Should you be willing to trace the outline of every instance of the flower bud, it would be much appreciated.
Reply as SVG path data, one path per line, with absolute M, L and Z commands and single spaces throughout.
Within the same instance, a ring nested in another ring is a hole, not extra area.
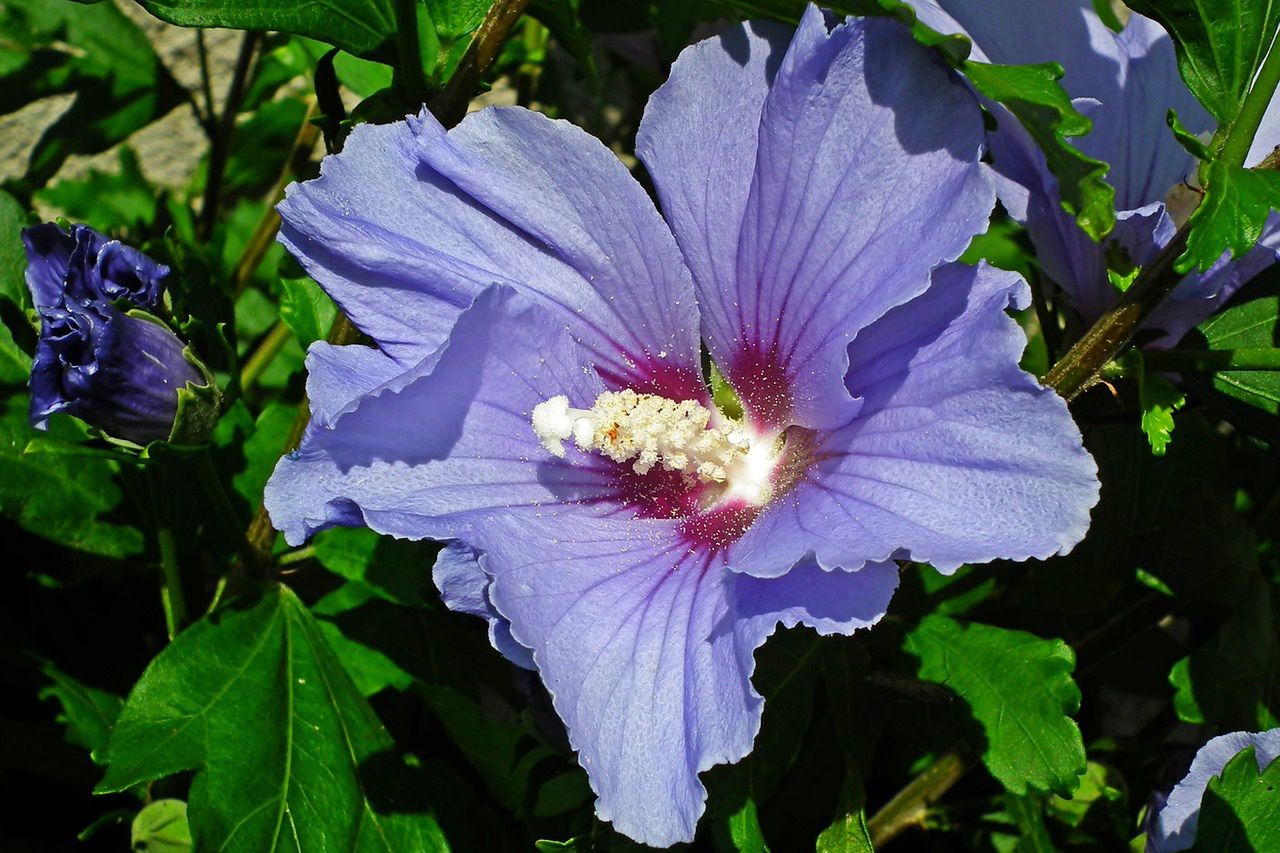
M 41 309 L 42 327 L 32 367 L 30 420 L 38 428 L 46 428 L 49 416 L 59 412 L 76 416 L 113 437 L 140 444 L 158 440 L 194 441 L 203 438 L 216 419 L 218 393 L 205 369 L 186 354 L 183 343 L 170 329 L 143 312 L 125 313 L 103 301 L 79 304 L 67 299 L 61 306 Z
M 45 223 L 23 230 L 22 237 L 28 260 L 26 279 L 37 310 L 58 307 L 64 299 L 82 304 L 96 300 L 114 301 L 123 300 L 143 309 L 151 310 L 159 305 L 170 267 L 156 262 L 138 250 L 113 240 L 85 225 L 75 225 L 67 232 L 54 223 Z

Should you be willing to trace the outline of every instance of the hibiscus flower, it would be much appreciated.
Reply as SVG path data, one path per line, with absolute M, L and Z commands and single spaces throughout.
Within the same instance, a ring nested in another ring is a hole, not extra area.
M 1026 303 L 1027 285 L 1009 272 L 952 263 L 986 225 L 994 200 L 980 108 L 960 78 L 895 20 L 830 20 L 811 6 L 797 29 L 751 22 L 685 50 L 647 107 L 637 144 L 667 219 L 606 147 L 570 124 L 519 108 L 481 110 L 447 133 L 427 112 L 398 125 L 359 127 L 317 180 L 294 186 L 282 206 L 282 241 L 377 347 L 313 345 L 307 360 L 313 420 L 300 451 L 281 461 L 266 491 L 271 518 L 293 544 L 330 525 L 364 525 L 393 536 L 447 541 L 434 573 L 449 605 L 488 618 L 495 647 L 541 675 L 597 796 L 597 814 L 634 839 L 659 846 L 692 838 L 707 795 L 697 774 L 750 752 L 763 702 L 750 683 L 754 652 L 780 624 L 846 635 L 881 618 L 897 583 L 896 559 L 927 561 L 947 572 L 966 562 L 1052 556 L 1081 540 L 1098 493 L 1096 469 L 1062 400 L 1017 367 L 1026 338 L 1004 309 Z M 703 375 L 703 347 L 741 401 L 740 418 L 716 407 Z

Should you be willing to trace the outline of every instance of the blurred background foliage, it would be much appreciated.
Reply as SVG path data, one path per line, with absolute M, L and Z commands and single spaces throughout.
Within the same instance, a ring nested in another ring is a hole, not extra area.
M 622 850 L 633 846 L 593 817 L 591 793 L 539 682 L 491 651 L 482 622 L 446 611 L 429 582 L 433 545 L 382 540 L 365 530 L 333 530 L 294 552 L 265 535 L 268 571 L 249 552 L 265 479 L 296 430 L 306 345 L 346 334 L 333 304 L 276 243 L 273 204 L 289 181 L 312 177 L 354 122 L 394 120 L 426 101 L 443 117 L 488 104 L 521 104 L 586 127 L 638 173 L 632 145 L 643 105 L 683 46 L 747 16 L 796 20 L 799 0 L 536 0 L 491 6 L 487 0 L 346 0 L 339 15 L 317 4 L 238 0 L 0 0 L 0 510 L 11 559 L 1 578 L 0 834 L 6 850 L 190 850 L 190 827 L 236 851 L 287 848 L 264 827 L 230 828 L 287 776 L 285 795 L 311 801 L 312 831 L 368 848 L 367 819 L 383 831 L 381 849 Z M 716 851 L 901 849 L 906 850 L 1124 850 L 1141 835 L 1144 809 L 1182 774 L 1192 750 L 1216 732 L 1280 726 L 1280 642 L 1274 610 L 1280 573 L 1280 373 L 1260 371 L 1187 372 L 1185 397 L 1158 427 L 1133 371 L 1118 371 L 1074 406 L 1105 485 L 1087 540 L 1065 558 L 964 568 L 948 578 L 923 565 L 904 565 L 901 590 L 882 626 L 851 639 L 821 640 L 805 629 L 785 631 L 759 653 L 756 688 L 768 698 L 763 731 L 750 759 L 704 774 L 712 794 L 695 847 Z M 172 308 L 221 382 L 236 392 L 208 447 L 123 452 L 65 416 L 42 435 L 28 427 L 26 381 L 35 335 L 18 229 L 56 216 L 90 224 L 173 266 Z M 1192 333 L 1201 349 L 1275 348 L 1280 274 L 1268 272 L 1237 295 L 1230 309 Z M 1039 280 L 1039 267 L 1021 228 L 1001 213 L 968 253 Z M 1054 123 L 1047 134 L 1082 217 L 1111 206 L 1095 175 Z M 192 622 L 171 645 L 159 586 L 167 560 L 182 568 L 177 593 Z M 1042 376 L 1064 349 L 1029 310 L 1026 368 Z M 324 721 L 301 761 L 282 740 L 294 718 Z M 121 717 L 125 698 L 141 677 L 150 697 Z M 1052 122 L 1071 119 L 1048 80 L 1036 96 L 1058 104 Z M 894 2 L 850 2 L 841 11 L 881 13 Z M 178 725 L 181 707 L 199 708 L 199 731 Z M 312 686 L 281 691 L 284 667 Z

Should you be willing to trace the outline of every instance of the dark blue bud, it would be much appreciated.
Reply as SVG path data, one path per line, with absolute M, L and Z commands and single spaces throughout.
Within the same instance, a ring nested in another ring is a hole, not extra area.
M 149 318 L 125 313 L 105 302 L 78 303 L 66 300 L 61 306 L 41 309 L 42 327 L 32 367 L 30 420 L 35 427 L 44 428 L 50 415 L 60 412 L 76 416 L 112 436 L 141 444 L 170 438 L 178 410 L 178 391 L 189 384 L 206 385 L 204 374 L 184 356 L 184 344 L 170 329 Z
M 67 232 L 54 223 L 45 223 L 23 230 L 22 235 L 28 258 L 26 278 L 36 309 L 56 308 L 64 300 L 85 303 L 96 300 L 124 300 L 135 306 L 149 310 L 159 306 L 169 268 L 156 262 L 138 250 L 113 240 L 87 226 L 77 224 Z

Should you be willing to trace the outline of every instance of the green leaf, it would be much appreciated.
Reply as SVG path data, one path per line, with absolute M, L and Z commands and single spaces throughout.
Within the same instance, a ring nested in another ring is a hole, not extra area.
M 144 33 L 113 4 L 50 3 L 46 0 L 10 0 L 0 7 L 0 114 L 8 113 L 37 100 L 58 94 L 74 94 L 74 100 L 34 145 L 23 188 L 28 192 L 44 184 L 70 155 L 105 151 L 185 101 L 186 95 L 160 62 Z
M 1250 746 L 1235 756 L 1224 768 L 1221 775 L 1210 779 L 1201 806 L 1192 853 L 1246 853 L 1280 850 L 1280 760 L 1271 762 L 1260 774 L 1254 747 Z
M 1189 412 L 1179 425 L 1181 440 L 1171 445 L 1164 457 L 1153 456 L 1145 437 L 1130 424 L 1094 425 L 1084 429 L 1085 447 L 1097 462 L 1102 485 L 1100 501 L 1091 513 L 1091 525 L 1084 540 L 1066 555 L 1019 565 L 1013 576 L 1012 598 L 1023 612 L 1048 612 L 1078 615 L 1092 613 L 1101 618 L 1118 605 L 1117 598 L 1133 581 L 1136 568 L 1143 566 L 1161 570 L 1160 578 L 1176 589 L 1178 585 L 1164 575 L 1166 566 L 1185 564 L 1203 577 L 1203 565 L 1216 564 L 1225 557 L 1220 553 L 1221 537 L 1211 535 L 1190 541 L 1199 547 L 1189 550 L 1187 541 L 1173 542 L 1173 536 L 1185 536 L 1197 528 L 1179 515 L 1191 506 L 1190 520 L 1199 524 L 1214 520 L 1201 491 L 1225 464 L 1224 440 L 1206 419 Z
M 271 403 L 258 415 L 251 436 L 242 444 L 246 467 L 232 478 L 233 488 L 252 508 L 261 503 L 264 487 L 279 459 L 289 432 L 297 415 L 297 407 L 279 403 Z
M 470 34 L 481 24 L 491 4 L 489 0 L 424 0 L 441 41 L 446 41 Z
M 0 416 L 0 513 L 32 532 L 67 547 L 108 557 L 124 557 L 140 553 L 143 548 L 143 536 L 137 529 L 99 520 L 117 507 L 123 497 L 115 482 L 116 464 L 108 461 L 50 454 L 25 455 L 24 450 L 32 440 L 43 435 L 27 424 L 27 397 L 21 395 L 9 398 Z M 74 443 L 83 440 L 83 430 L 66 418 L 56 417 L 47 434 L 48 438 Z
M 739 853 L 768 853 L 769 849 L 764 837 L 755 800 L 747 797 L 736 810 L 726 816 L 725 823 L 727 834 L 733 849 Z M 822 850 L 820 838 L 818 850 Z
M 187 803 L 176 799 L 160 799 L 147 804 L 136 816 L 131 826 L 132 850 L 136 853 L 186 853 L 192 849 L 192 839 L 187 817 Z
M 381 601 L 372 587 L 356 582 L 350 582 L 327 594 L 313 606 L 312 610 L 327 642 L 341 661 L 362 696 L 371 697 L 389 688 L 404 691 L 413 685 L 415 677 L 393 659 L 385 629 L 379 642 L 361 642 L 346 636 L 337 620 L 347 613 Z
M 838 808 L 836 820 L 819 834 L 816 844 L 816 853 L 875 853 L 869 833 L 865 811 L 865 793 L 860 776 L 856 769 L 847 773 Z
M 1137 373 L 1141 414 L 1141 428 L 1147 438 L 1154 455 L 1161 456 L 1165 454 L 1175 426 L 1174 413 L 1185 405 L 1186 399 L 1182 391 L 1169 380 L 1157 373 L 1148 370 L 1143 362 L 1140 349 L 1130 350 Z
M 97 791 L 118 792 L 139 783 L 186 770 L 199 770 L 192 784 L 188 812 L 197 849 L 260 851 L 323 849 L 400 851 L 446 849 L 446 843 L 428 807 L 416 802 L 390 738 L 325 641 L 313 616 L 288 588 L 275 585 L 255 601 L 234 601 L 186 629 L 150 663 L 125 703 L 107 750 L 108 771 Z
M 757 805 L 771 796 L 796 758 L 813 715 L 815 688 L 821 671 L 818 638 L 810 631 L 791 630 L 776 635 L 758 651 L 753 684 L 766 701 L 760 732 L 751 755 L 739 763 L 715 768 L 705 778 L 710 795 L 707 810 L 713 838 L 717 849 L 756 853 L 768 849 L 758 821 Z
M 51 207 L 73 221 L 86 223 L 105 232 L 117 232 L 121 229 L 129 229 L 140 233 L 154 221 L 157 209 L 157 193 L 142 172 L 137 155 L 131 147 L 124 145 L 117 152 L 119 170 L 113 173 L 91 168 L 83 177 L 60 180 L 36 193 L 34 198 L 42 205 Z
M 1179 69 L 1190 90 L 1218 121 L 1221 126 L 1234 120 L 1280 23 L 1280 3 L 1275 0 L 1255 0 L 1251 2 L 1206 2 L 1202 0 L 1126 0 L 1131 9 L 1156 20 L 1170 33 L 1177 49 Z
M 1044 817 L 1044 804 L 1041 797 L 1035 794 L 1017 795 L 1007 792 L 1004 799 L 1006 811 L 1021 833 L 1016 850 L 1020 853 L 1056 853 L 1057 849 L 1050 836 Z
M 1205 348 L 1212 350 L 1232 350 L 1276 347 L 1280 340 L 1280 272 L 1273 268 L 1242 290 L 1217 314 L 1200 324 L 1197 330 L 1204 340 Z M 1211 380 L 1213 390 L 1252 406 L 1273 414 L 1280 414 L 1280 371 L 1251 371 L 1215 371 Z
M 1091 812 L 1101 812 L 1118 821 L 1117 832 L 1122 833 L 1127 829 L 1123 808 L 1125 797 L 1123 778 L 1114 770 L 1096 761 L 1089 761 L 1087 770 L 1081 781 L 1081 786 L 1069 799 L 1055 795 L 1049 798 L 1046 804 L 1047 812 L 1057 820 L 1071 827 L 1078 827 L 1085 823 Z
M 29 223 L 26 209 L 9 193 L 0 190 L 0 297 L 6 298 L 21 308 L 27 301 L 27 291 L 25 282 L 26 256 L 19 233 Z
M 283 292 L 280 303 L 280 317 L 297 336 L 301 344 L 305 347 L 316 341 L 324 339 L 337 314 L 336 305 L 310 277 L 291 278 L 281 278 Z
M 1256 246 L 1270 212 L 1280 208 L 1280 172 L 1269 170 L 1255 170 L 1231 165 L 1218 161 L 1209 165 L 1206 175 L 1205 196 L 1191 218 L 1186 251 L 1176 262 L 1177 271 L 1184 274 L 1193 269 L 1206 270 L 1219 260 L 1223 253 L 1229 250 L 1233 257 L 1240 257 Z
M 1049 168 L 1059 180 L 1063 208 L 1076 217 L 1082 229 L 1095 240 L 1102 240 L 1114 227 L 1114 190 L 1106 181 L 1107 164 L 1089 157 L 1070 145 L 1066 140 L 1089 133 L 1092 123 L 1072 106 L 1070 98 L 1059 83 L 1064 71 L 1055 64 L 1009 66 L 966 61 L 963 66 L 964 74 L 982 94 L 1005 106 L 1019 121 L 1044 152 Z
M 432 685 L 422 688 L 429 706 L 444 726 L 451 740 L 483 778 L 497 799 L 518 818 L 528 818 L 529 804 L 536 808 L 537 800 L 527 795 L 538 785 L 538 775 L 543 765 L 553 766 L 561 763 L 550 748 L 535 741 L 526 726 L 507 721 L 495 720 L 485 713 L 478 703 L 461 691 L 447 686 Z M 563 812 L 585 803 L 591 798 L 584 772 L 572 768 L 570 775 L 573 785 L 569 798 L 563 798 L 555 812 Z
M 27 222 L 26 210 L 10 195 L 0 190 L 0 299 L 9 299 L 17 309 L 22 309 L 27 301 L 25 280 L 26 256 L 19 234 Z M 0 312 L 5 319 L 0 325 L 0 383 L 16 384 L 25 383 L 30 372 L 31 358 L 18 346 L 7 323 L 25 324 L 25 317 L 20 310 L 10 312 Z
M 1264 730 L 1280 725 L 1280 632 L 1275 622 L 1272 589 L 1259 572 L 1246 573 L 1237 594 L 1228 602 L 1229 609 L 1217 632 L 1204 644 L 1173 666 L 1168 679 L 1175 690 L 1173 706 L 1182 721 L 1198 724 L 1212 722 L 1229 729 Z M 1221 536 L 1233 535 L 1230 530 L 1223 530 Z
M 283 97 L 263 104 L 250 115 L 238 122 L 232 139 L 225 171 L 223 191 L 229 199 L 255 198 L 268 194 L 279 176 L 281 164 L 286 162 L 307 111 L 306 103 L 297 97 Z M 201 171 L 197 188 L 203 191 L 205 174 Z
M 366 585 L 378 595 L 388 601 L 411 606 L 424 604 L 423 591 L 428 582 L 430 567 L 434 559 L 434 548 L 428 544 L 382 536 L 366 528 L 343 528 L 339 527 L 320 533 L 313 542 L 317 559 L 329 570 L 342 577 Z
M 1031 789 L 1068 795 L 1076 789 L 1087 764 L 1080 731 L 1071 717 L 1079 708 L 1080 693 L 1071 676 L 1075 658 L 1070 648 L 1059 639 L 1046 640 L 1028 633 L 975 623 L 965 625 L 943 616 L 930 615 L 906 639 L 906 649 L 920 660 L 919 677 L 951 687 L 967 704 L 986 738 L 981 757 L 990 772 L 1008 791 L 1020 795 Z
M 50 662 L 44 662 L 41 667 L 41 672 L 51 683 L 39 692 L 38 698 L 42 700 L 55 700 L 61 705 L 62 711 L 58 721 L 65 726 L 67 742 L 93 752 L 106 744 L 123 702 L 120 697 L 110 692 L 90 687 L 61 671 Z
M 864 774 L 870 766 L 872 753 L 880 733 L 879 721 L 868 711 L 874 704 L 866 685 L 867 656 L 859 641 L 847 638 L 832 638 L 823 643 L 823 683 L 837 740 L 844 755 L 844 775 L 834 819 L 819 835 L 816 846 L 819 853 L 870 853 L 873 849 L 867 825 Z
M 391 0 L 265 0 L 139 0 L 140 4 L 156 17 L 173 24 L 192 27 L 220 27 L 249 30 L 271 30 L 310 37 L 347 50 L 356 55 L 365 55 L 387 48 L 397 29 Z

